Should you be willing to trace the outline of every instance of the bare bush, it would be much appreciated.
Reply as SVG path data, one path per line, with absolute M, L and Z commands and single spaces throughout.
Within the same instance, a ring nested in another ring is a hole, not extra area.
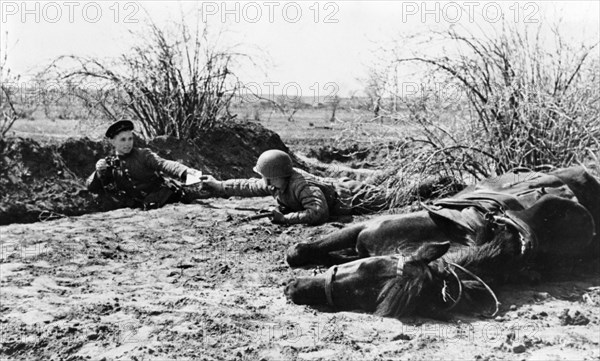
M 151 22 L 138 44 L 114 61 L 104 61 L 94 58 L 74 56 L 63 56 L 54 62 L 53 67 L 61 78 L 77 87 L 77 96 L 84 100 L 87 105 L 97 107 L 110 119 L 130 118 L 139 121 L 144 136 L 170 135 L 183 139 L 197 138 L 204 130 L 230 118 L 229 105 L 238 82 L 231 70 L 235 58 L 242 55 L 227 51 L 218 51 L 216 44 L 211 44 L 206 27 L 199 25 L 193 33 L 183 20 L 180 24 L 164 29 Z M 61 62 L 74 61 L 76 65 L 65 71 L 61 69 Z
M 4 53 L 0 57 L 0 109 L 1 113 L 0 126 L 0 139 L 4 138 L 13 125 L 22 115 L 19 110 L 15 106 L 15 93 L 20 88 L 17 86 L 20 76 L 18 75 L 12 74 L 11 70 L 7 65 L 8 53 L 7 48 L 9 43 L 5 40 L 8 38 L 8 33 L 5 34 Z
M 6 86 L 5 65 L 4 60 L 0 65 L 0 72 L 2 73 L 2 77 L 0 79 L 1 84 L 0 87 L 1 92 L 0 97 L 1 101 L 0 106 L 1 113 L 0 126 L 0 139 L 4 138 L 15 122 L 19 118 L 12 99 L 12 93 L 10 87 Z
M 401 114 L 396 115 L 420 129 L 420 135 L 411 139 L 416 142 L 423 144 L 420 155 L 409 165 L 416 173 L 432 167 L 456 174 L 468 173 L 477 179 L 519 168 L 562 167 L 584 162 L 600 150 L 599 100 L 598 96 L 600 67 L 594 52 L 598 50 L 598 44 L 571 44 L 562 37 L 557 27 L 552 29 L 552 39 L 545 39 L 541 26 L 534 32 L 529 28 L 521 29 L 506 23 L 499 32 L 476 36 L 467 30 L 454 28 L 436 33 L 437 39 L 449 48 L 455 47 L 456 52 L 436 57 L 416 54 L 409 56 L 397 56 L 393 61 L 399 64 L 423 64 L 431 82 L 436 83 L 437 89 L 428 88 L 426 80 L 417 97 L 403 99 L 409 111 L 408 116 Z M 458 101 L 440 98 L 440 88 L 455 86 L 464 97 L 465 108 L 457 107 Z

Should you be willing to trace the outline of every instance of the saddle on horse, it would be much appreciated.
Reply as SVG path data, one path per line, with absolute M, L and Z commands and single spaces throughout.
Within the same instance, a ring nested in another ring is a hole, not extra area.
M 424 206 L 434 221 L 453 241 L 467 245 L 476 245 L 485 243 L 492 237 L 500 226 L 509 226 L 520 235 L 522 244 L 522 255 L 526 255 L 531 248 L 537 248 L 539 241 L 543 242 L 542 251 L 551 251 L 552 246 L 565 241 L 572 242 L 578 246 L 586 246 L 593 240 L 597 225 L 592 214 L 581 204 L 576 194 L 586 198 L 579 190 L 574 191 L 559 176 L 552 174 L 527 173 L 527 177 L 512 173 L 495 178 L 489 179 L 479 184 L 473 189 L 467 189 L 453 197 L 434 202 L 432 206 Z

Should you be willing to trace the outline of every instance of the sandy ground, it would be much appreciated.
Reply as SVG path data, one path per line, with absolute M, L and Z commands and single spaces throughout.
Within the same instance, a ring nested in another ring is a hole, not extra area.
M 497 292 L 503 307 L 498 317 L 490 319 L 475 315 L 459 316 L 448 322 L 425 319 L 386 319 L 362 313 L 340 312 L 291 304 L 282 293 L 285 282 L 293 276 L 321 273 L 324 269 L 291 270 L 283 261 L 283 252 L 290 245 L 335 230 L 340 224 L 328 224 L 317 227 L 273 225 L 265 219 L 240 224 L 240 218 L 254 213 L 233 209 L 237 207 L 265 207 L 274 203 L 270 198 L 248 199 L 208 199 L 193 205 L 169 205 L 159 210 L 146 211 L 126 209 L 29 224 L 16 224 L 0 227 L 1 245 L 1 360 L 60 360 L 429 360 L 444 359 L 479 360 L 600 360 L 600 273 L 578 274 L 566 279 L 538 284 L 505 287 Z

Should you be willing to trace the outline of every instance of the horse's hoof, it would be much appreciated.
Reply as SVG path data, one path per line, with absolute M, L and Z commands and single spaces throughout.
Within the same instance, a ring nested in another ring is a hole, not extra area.
M 295 291 L 297 287 L 298 281 L 295 279 L 290 279 L 286 284 L 285 288 L 284 289 L 284 293 L 287 299 L 295 303 L 294 301 L 294 297 Z
M 300 243 L 292 246 L 287 249 L 286 253 L 285 260 L 289 267 L 293 268 L 300 267 L 304 265 L 308 264 L 309 260 L 307 256 L 307 248 L 308 244 L 304 243 Z

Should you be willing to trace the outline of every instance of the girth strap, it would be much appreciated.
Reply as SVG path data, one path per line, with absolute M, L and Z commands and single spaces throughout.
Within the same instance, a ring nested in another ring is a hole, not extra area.
M 406 259 L 404 255 L 400 254 L 397 254 L 398 260 L 396 268 L 396 275 L 398 276 L 402 276 L 403 274 L 404 265 L 405 265 L 408 260 Z
M 527 257 L 532 249 L 537 248 L 538 241 L 536 235 L 529 225 L 521 219 L 512 211 L 508 211 L 503 215 L 494 217 L 494 220 L 499 223 L 504 223 L 512 227 L 518 231 L 520 237 L 521 249 L 520 248 L 521 255 Z

